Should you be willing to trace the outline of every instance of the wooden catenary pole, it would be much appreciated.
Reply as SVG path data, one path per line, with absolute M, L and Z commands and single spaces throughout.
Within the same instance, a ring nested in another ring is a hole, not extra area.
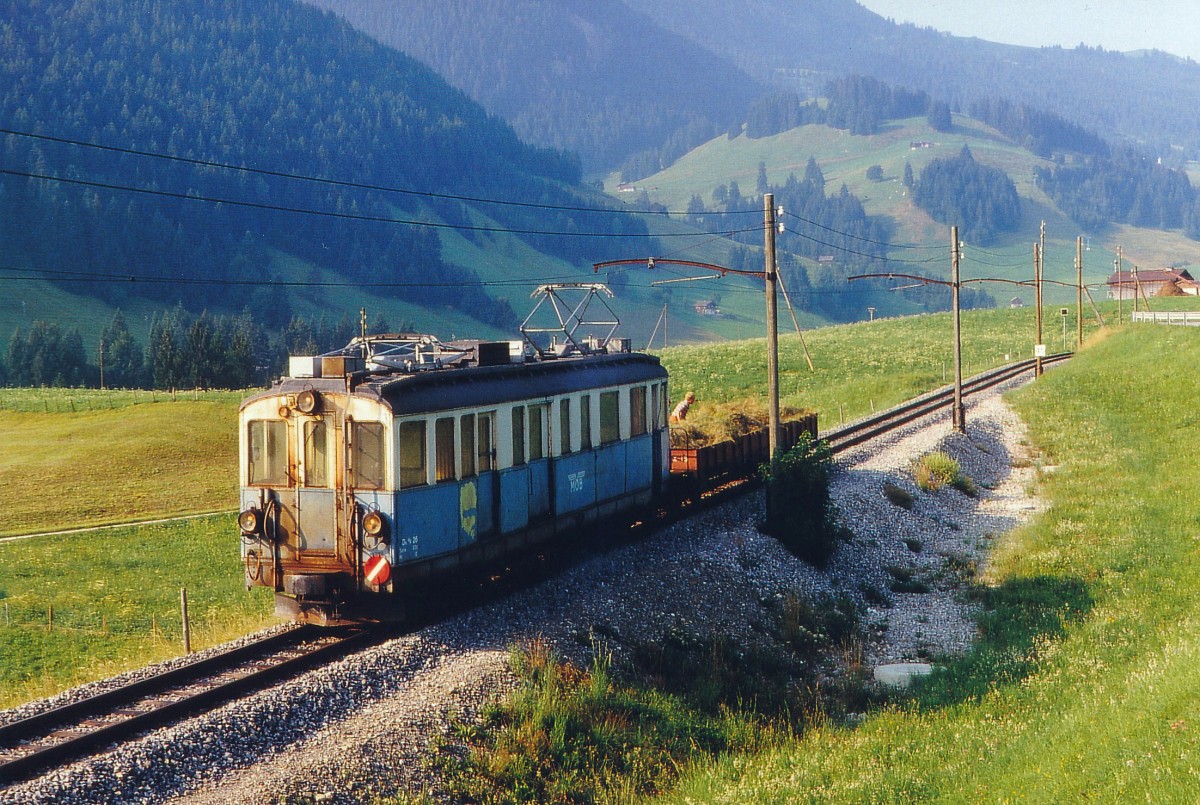
M 764 200 L 765 289 L 766 293 L 769 429 L 769 448 L 773 472 L 776 468 L 777 454 L 780 441 L 779 384 L 776 280 L 777 265 L 776 260 L 776 223 L 773 193 L 765 193 Z

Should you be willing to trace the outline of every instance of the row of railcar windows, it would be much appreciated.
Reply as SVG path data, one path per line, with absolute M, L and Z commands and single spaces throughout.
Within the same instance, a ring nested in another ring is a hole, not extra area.
M 666 384 L 655 383 L 556 398 L 551 402 L 508 406 L 507 443 L 502 446 L 497 443 L 498 410 L 494 410 L 433 418 L 433 467 L 428 462 L 427 418 L 400 421 L 398 432 L 399 487 L 406 488 L 428 484 L 431 480 L 436 483 L 471 477 L 500 468 L 519 466 L 554 455 L 564 455 L 593 449 L 595 437 L 602 446 L 622 440 L 621 394 L 628 394 L 627 438 L 634 438 L 666 424 Z M 248 423 L 249 459 L 248 483 L 261 486 L 291 486 L 293 480 L 288 473 L 287 422 L 283 420 L 253 420 Z M 348 485 L 357 489 L 381 489 L 385 487 L 386 467 L 384 424 L 378 422 L 354 421 L 350 423 L 350 457 L 347 472 Z M 302 487 L 325 488 L 332 487 L 334 460 L 331 424 L 323 417 L 302 422 Z M 553 435 L 549 429 L 552 416 L 556 417 Z M 593 429 L 594 415 L 599 428 Z
M 472 477 L 491 470 L 520 466 L 555 455 L 560 456 L 592 449 L 596 436 L 602 446 L 621 440 L 621 394 L 628 394 L 628 438 L 636 437 L 663 426 L 666 420 L 665 384 L 656 383 L 558 398 L 550 402 L 518 404 L 496 410 L 433 418 L 433 467 L 428 462 L 427 419 L 401 420 L 398 433 L 399 484 L 402 489 L 425 485 L 432 481 L 437 483 Z M 594 408 L 598 425 L 598 433 L 593 430 Z M 497 433 L 498 426 L 507 433 Z M 555 426 L 551 433 L 551 416 Z M 507 422 L 498 421 L 504 415 Z

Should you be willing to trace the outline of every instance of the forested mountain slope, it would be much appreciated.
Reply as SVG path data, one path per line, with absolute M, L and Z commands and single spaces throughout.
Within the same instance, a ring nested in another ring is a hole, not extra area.
M 715 134 L 740 125 L 749 102 L 764 88 L 715 54 L 660 27 L 619 0 L 406 0 L 401 8 L 391 0 L 307 0 L 339 14 L 377 39 L 423 60 L 494 113 L 508 120 L 522 137 L 531 142 L 578 151 L 590 167 L 610 168 L 634 153 L 674 141 L 676 156 Z
M 0 118 L 7 133 L 0 135 L 0 232 L 6 268 L 32 269 L 74 291 L 90 292 L 116 306 L 134 297 L 168 305 L 236 311 L 247 305 L 277 327 L 288 320 L 289 291 L 257 284 L 275 274 L 283 256 L 311 268 L 310 280 L 325 273 L 424 305 L 456 307 L 481 321 L 508 328 L 518 321 L 512 307 L 485 292 L 473 268 L 444 261 L 437 228 L 395 221 L 459 226 L 468 238 L 486 238 L 477 228 L 524 232 L 534 248 L 566 260 L 591 260 L 597 244 L 561 232 L 645 233 L 644 223 L 632 217 L 560 209 L 602 205 L 602 197 L 582 187 L 576 156 L 523 143 L 512 129 L 417 61 L 369 38 L 332 15 L 289 0 L 192 4 L 152 0 L 99 3 L 19 0 L 0 15 Z M 480 204 L 464 197 L 537 203 L 542 207 Z M 61 140 L 107 145 L 102 151 Z M 320 177 L 341 182 L 305 181 L 295 177 Z

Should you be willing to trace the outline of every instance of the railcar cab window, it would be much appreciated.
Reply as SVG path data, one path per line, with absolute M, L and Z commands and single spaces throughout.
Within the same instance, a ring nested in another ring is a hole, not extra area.
M 586 394 L 581 396 L 580 401 L 580 450 L 591 450 L 593 442 L 591 426 L 592 420 L 591 399 L 591 395 Z
M 475 414 L 466 414 L 459 419 L 460 443 L 460 477 L 465 478 L 474 477 L 476 473 L 475 464 L 476 459 L 475 442 Z
M 620 441 L 619 392 L 614 390 L 610 392 L 601 392 L 600 397 L 600 441 L 602 445 Z
M 454 417 L 438 418 L 435 423 L 435 481 L 439 483 L 455 480 L 455 470 Z
M 568 398 L 564 398 L 559 401 L 559 455 L 566 455 L 572 453 L 571 410 L 571 400 Z
M 287 439 L 287 422 L 283 420 L 253 420 L 248 423 L 248 442 L 249 454 L 248 481 L 249 485 L 270 486 L 289 486 Z
M 399 479 L 401 489 L 427 484 L 426 465 L 426 426 L 424 420 L 400 422 L 398 437 Z
M 542 404 L 528 406 L 529 420 L 529 461 L 535 461 L 546 457 L 546 432 L 548 405 Z
M 478 414 L 477 468 L 480 473 L 493 471 L 493 445 L 494 423 L 494 412 Z
M 352 446 L 349 479 L 350 486 L 359 489 L 383 489 L 385 482 L 384 424 L 377 422 L 356 422 L 351 422 L 351 436 Z
M 330 486 L 330 466 L 331 452 L 329 444 L 329 430 L 327 421 L 323 419 L 306 421 L 303 423 L 304 445 L 304 462 L 303 485 L 307 487 L 315 487 L 326 488 Z
M 630 400 L 630 430 L 631 436 L 644 435 L 647 431 L 646 400 L 646 386 L 636 386 L 629 389 Z
M 512 410 L 512 466 L 521 466 L 525 464 L 525 406 L 514 406 Z

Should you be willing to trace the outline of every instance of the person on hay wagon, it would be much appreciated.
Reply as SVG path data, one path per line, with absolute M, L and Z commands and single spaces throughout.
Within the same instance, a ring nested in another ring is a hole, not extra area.
M 685 395 L 682 401 L 677 404 L 670 415 L 670 422 L 675 423 L 685 421 L 690 408 L 696 400 L 694 392 L 688 391 Z

